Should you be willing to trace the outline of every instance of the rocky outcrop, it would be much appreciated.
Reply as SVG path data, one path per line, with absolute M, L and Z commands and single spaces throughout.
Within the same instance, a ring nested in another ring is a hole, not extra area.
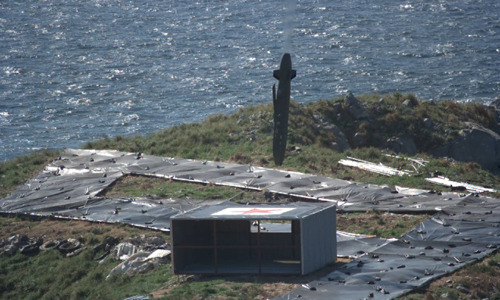
M 170 258 L 171 250 L 165 248 L 169 248 L 169 246 L 161 236 L 146 236 L 143 235 L 129 239 L 115 246 L 111 252 L 111 256 L 116 259 L 123 260 L 120 264 L 110 271 L 106 278 L 107 280 L 111 275 L 123 273 L 126 276 L 133 276 L 137 274 L 145 273 L 155 268 L 168 262 Z
M 406 137 L 392 137 L 386 140 L 386 148 L 394 152 L 399 153 L 403 153 L 409 155 L 416 155 L 418 151 L 417 147 L 413 139 Z
M 350 93 L 344 98 L 345 109 L 351 116 L 354 120 L 358 120 L 359 121 L 364 120 L 368 120 L 373 119 L 373 115 L 370 110 L 369 110 L 351 93 Z
M 141 274 L 146 273 L 151 270 L 170 261 L 171 250 L 162 249 L 158 249 L 153 251 L 145 251 L 143 250 L 133 254 L 117 266 L 110 271 L 106 278 L 107 279 L 113 275 L 122 273 L 126 276 L 133 276 L 137 274 Z
M 343 132 L 339 127 L 334 124 L 328 124 L 323 127 L 323 129 L 332 132 L 335 137 L 335 142 L 332 143 L 332 148 L 337 151 L 342 152 L 351 148 L 348 140 Z
M 496 173 L 500 173 L 500 137 L 496 132 L 473 123 L 468 123 L 468 128 L 462 129 L 456 137 L 452 141 L 437 149 L 434 154 L 438 156 L 447 156 L 459 161 L 472 162 L 478 162 L 483 168 Z
M 493 102 L 488 106 L 458 104 L 450 101 L 441 103 L 419 101 L 414 97 L 400 98 L 399 102 L 381 100 L 377 102 L 365 102 L 358 99 L 350 92 L 343 100 L 331 103 L 325 111 L 316 112 L 314 118 L 318 128 L 322 128 L 320 134 L 333 135 L 335 139 L 330 148 L 337 151 L 344 151 L 351 148 L 371 146 L 409 155 L 415 155 L 420 152 L 426 152 L 438 157 L 449 157 L 458 161 L 471 162 L 476 162 L 486 169 L 495 173 L 500 173 L 500 98 Z

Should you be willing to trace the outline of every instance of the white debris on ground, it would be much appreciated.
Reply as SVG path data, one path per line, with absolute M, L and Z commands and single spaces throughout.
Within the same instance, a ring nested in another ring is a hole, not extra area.
M 426 164 L 430 162 L 420 158 L 411 158 L 397 155 L 385 154 L 386 157 L 388 157 L 405 160 L 411 162 L 411 165 L 415 170 L 417 172 L 419 171 L 420 167 L 425 167 Z
M 497 190 L 490 188 L 483 187 L 463 182 L 459 182 L 453 181 L 446 177 L 440 176 L 436 177 L 430 178 L 425 178 L 425 180 L 432 183 L 441 185 L 454 188 L 464 188 L 468 191 L 470 192 L 477 193 L 489 192 L 493 193 L 497 192 Z
M 110 256 L 123 262 L 110 271 L 106 278 L 108 278 L 115 274 L 122 274 L 126 276 L 134 276 L 134 275 L 147 272 L 155 268 L 168 262 L 170 258 L 171 250 L 164 249 L 170 247 L 163 238 L 159 236 L 146 236 L 142 235 L 128 240 L 118 244 L 113 249 Z
M 355 167 L 367 171 L 387 176 L 392 176 L 396 175 L 400 176 L 407 175 L 412 175 L 413 171 L 407 170 L 400 170 L 384 165 L 380 163 L 378 164 L 351 157 L 347 157 L 347 159 L 340 159 L 339 163 L 346 166 Z
M 129 242 L 124 242 L 119 244 L 115 247 L 115 251 L 114 258 L 117 259 L 124 261 L 128 259 L 132 256 L 138 252 L 138 248 L 136 246 Z
M 106 279 L 113 275 L 122 273 L 127 276 L 133 276 L 137 274 L 145 273 L 155 268 L 160 265 L 167 263 L 169 261 L 171 252 L 170 250 L 162 249 L 158 249 L 152 252 L 150 251 L 140 251 L 132 255 L 127 259 L 111 270 Z

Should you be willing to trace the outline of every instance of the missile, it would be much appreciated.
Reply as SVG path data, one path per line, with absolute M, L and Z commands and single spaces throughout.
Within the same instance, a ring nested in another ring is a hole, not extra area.
M 289 53 L 285 53 L 281 60 L 280 69 L 274 70 L 273 75 L 275 78 L 279 80 L 277 92 L 275 84 L 272 89 L 273 95 L 274 117 L 273 146 L 273 155 L 275 163 L 277 166 L 281 165 L 284 159 L 286 149 L 288 128 L 291 80 L 296 77 L 296 70 L 292 69 L 291 57 Z

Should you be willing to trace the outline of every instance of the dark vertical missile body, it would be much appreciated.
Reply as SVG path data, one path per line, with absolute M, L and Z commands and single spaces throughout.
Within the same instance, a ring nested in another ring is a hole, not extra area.
M 273 156 L 276 165 L 281 165 L 284 159 L 287 141 L 288 124 L 290 97 L 291 80 L 296 77 L 296 71 L 292 69 L 291 57 L 289 53 L 285 53 L 282 58 L 280 65 L 280 69 L 274 71 L 273 76 L 279 80 L 277 94 L 275 85 L 273 85 L 274 124 L 273 149 Z

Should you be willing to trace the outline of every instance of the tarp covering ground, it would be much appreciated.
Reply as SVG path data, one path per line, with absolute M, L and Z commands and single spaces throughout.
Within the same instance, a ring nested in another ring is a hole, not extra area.
M 347 299 L 390 299 L 408 292 L 438 277 L 454 271 L 495 251 L 500 242 L 500 213 L 498 200 L 474 194 L 444 193 L 358 183 L 326 177 L 238 164 L 150 156 L 139 153 L 127 153 L 115 151 L 81 150 L 68 149 L 34 178 L 0 202 L 0 212 L 51 216 L 112 223 L 116 222 L 169 231 L 171 216 L 201 205 L 211 204 L 200 200 L 112 198 L 101 197 L 99 193 L 126 174 L 161 177 L 175 180 L 204 183 L 265 191 L 311 201 L 328 201 L 337 203 L 337 210 L 347 212 L 374 210 L 397 212 L 423 212 L 436 214 L 399 239 L 390 240 L 353 236 L 339 236 L 338 253 L 343 256 L 353 256 L 358 258 L 323 278 L 310 283 L 307 288 L 300 288 L 279 298 L 333 299 L 337 297 Z

